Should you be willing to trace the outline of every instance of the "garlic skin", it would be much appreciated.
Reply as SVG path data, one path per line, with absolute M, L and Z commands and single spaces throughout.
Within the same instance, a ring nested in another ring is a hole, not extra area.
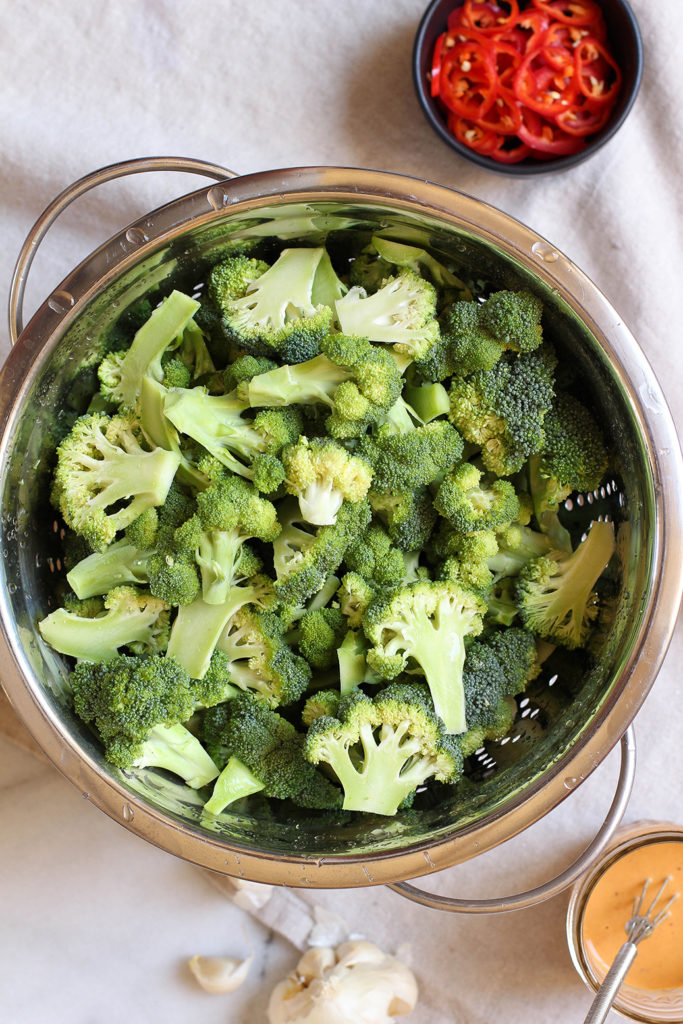
M 269 1024 L 392 1024 L 395 1018 L 410 1013 L 415 1007 L 418 994 L 417 982 L 412 972 L 405 964 L 366 941 L 349 941 L 334 949 L 327 947 L 310 948 L 302 957 L 295 971 L 277 985 L 272 992 L 268 1009 Z
M 206 991 L 213 994 L 223 994 L 232 992 L 242 985 L 246 979 L 253 959 L 253 955 L 243 960 L 226 957 L 206 957 L 195 955 L 189 960 L 188 965 L 198 984 Z

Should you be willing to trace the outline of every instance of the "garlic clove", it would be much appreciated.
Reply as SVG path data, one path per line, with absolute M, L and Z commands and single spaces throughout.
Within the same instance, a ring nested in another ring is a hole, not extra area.
M 318 978 L 323 977 L 327 969 L 333 966 L 336 961 L 335 953 L 333 949 L 328 947 L 315 947 L 307 950 L 301 958 L 297 966 L 296 974 L 308 981 L 314 978 Z
M 204 990 L 213 994 L 225 994 L 233 991 L 242 985 L 248 974 L 250 966 L 253 960 L 253 955 L 243 960 L 227 957 L 206 957 L 195 955 L 189 960 L 188 965 L 197 982 Z

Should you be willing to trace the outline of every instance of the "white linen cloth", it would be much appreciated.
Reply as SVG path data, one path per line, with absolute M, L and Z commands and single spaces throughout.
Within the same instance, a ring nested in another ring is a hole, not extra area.
M 0 290 L 4 296 L 23 237 L 44 206 L 67 184 L 96 167 L 132 157 L 165 154 L 201 157 L 244 172 L 295 165 L 330 164 L 388 169 L 449 185 L 499 206 L 549 239 L 585 271 L 616 306 L 655 368 L 679 425 L 683 423 L 683 376 L 679 338 L 683 319 L 683 228 L 680 30 L 683 26 L 680 0 L 633 0 L 645 42 L 645 72 L 640 98 L 621 132 L 591 160 L 568 172 L 518 181 L 476 168 L 453 154 L 427 125 L 412 91 L 410 54 L 424 0 L 277 0 L 220 0 L 210 5 L 191 0 L 117 0 L 86 4 L 77 0 L 5 1 L 0 10 L 4 54 L 0 69 L 0 108 L 2 121 Z M 250 1024 L 263 1020 L 268 989 L 296 962 L 296 953 L 219 898 L 197 871 L 135 839 L 93 810 L 54 772 L 0 743 L 0 873 L 4 891 L 0 939 L 0 1018 L 13 1022 L 178 1022 L 194 1019 Z M 315 904 L 344 919 L 349 928 L 393 950 L 408 941 L 422 990 L 414 1024 L 528 1024 L 581 1021 L 591 999 L 571 966 L 564 936 L 565 895 L 530 911 L 499 917 L 465 918 L 415 907 L 384 888 L 340 892 L 277 892 L 259 914 L 265 924 L 300 947 L 306 943 Z M 497 895 L 536 883 L 569 861 L 589 840 L 610 802 L 616 776 L 616 753 L 570 799 L 533 829 L 495 851 L 428 882 L 452 895 Z M 201 184 L 197 179 L 153 175 L 116 182 L 74 204 L 49 235 L 37 259 L 26 296 L 29 313 L 85 254 L 135 217 Z M 628 818 L 681 819 L 683 750 L 679 734 L 681 629 L 638 722 L 639 770 Z M 256 944 L 259 963 L 245 989 L 227 997 L 209 997 L 192 986 L 176 965 L 194 952 L 239 954 Z

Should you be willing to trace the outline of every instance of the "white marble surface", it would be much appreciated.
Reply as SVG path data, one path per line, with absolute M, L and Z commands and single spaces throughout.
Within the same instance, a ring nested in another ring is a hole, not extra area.
M 113 0 L 104 5 L 68 0 L 18 1 L 0 6 L 5 51 L 0 71 L 3 153 L 0 165 L 0 305 L 4 300 L 14 260 L 30 223 L 65 185 L 96 167 L 133 156 L 168 154 L 204 157 L 243 172 L 305 164 L 338 164 L 395 170 L 460 188 L 517 216 L 559 246 L 602 288 L 631 327 L 661 378 L 678 424 L 683 424 L 683 377 L 680 349 L 683 202 L 679 187 L 683 156 L 683 134 L 667 97 L 679 96 L 683 77 L 678 51 L 681 0 L 633 0 L 647 44 L 643 91 L 626 126 L 602 153 L 567 174 L 519 182 L 482 171 L 453 156 L 425 122 L 412 92 L 409 51 L 424 0 L 277 0 L 220 0 L 210 7 L 195 0 Z M 150 1024 L 195 1021 L 261 1024 L 270 986 L 296 959 L 295 950 L 218 895 L 201 873 L 142 842 L 88 804 L 53 770 L 0 741 L 0 1020 L 15 1024 Z M 324 905 L 341 908 L 351 927 L 411 940 L 425 993 L 454 992 L 447 1012 L 415 1011 L 414 1024 L 485 1024 L 582 1020 L 589 1000 L 570 963 L 563 936 L 564 896 L 521 916 L 456 920 L 401 904 L 392 893 L 321 894 Z M 118 182 L 72 206 L 36 260 L 27 296 L 30 311 L 83 255 L 136 216 L 193 187 L 194 179 L 166 176 Z M 474 882 L 470 864 L 460 876 L 468 886 L 537 881 L 586 842 L 609 802 L 616 767 L 613 754 L 603 768 L 547 821 L 483 860 Z M 640 749 L 638 776 L 628 817 L 680 818 L 683 753 L 671 708 L 680 708 L 681 626 L 671 653 L 638 722 Z M 193 953 L 241 955 L 253 948 L 257 956 L 248 984 L 232 996 L 210 997 L 196 988 L 183 963 Z

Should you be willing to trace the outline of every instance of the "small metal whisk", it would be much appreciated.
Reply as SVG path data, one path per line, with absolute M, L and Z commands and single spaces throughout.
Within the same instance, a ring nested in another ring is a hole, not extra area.
M 647 911 L 643 909 L 651 879 L 646 879 L 639 897 L 634 900 L 633 914 L 625 926 L 627 940 L 617 954 L 613 963 L 604 979 L 584 1020 L 584 1024 L 601 1024 L 607 1016 L 621 986 L 637 954 L 638 943 L 649 936 L 660 923 L 670 915 L 670 908 L 680 893 L 674 893 L 659 910 L 655 910 L 663 897 L 664 892 L 672 877 L 667 876 Z

